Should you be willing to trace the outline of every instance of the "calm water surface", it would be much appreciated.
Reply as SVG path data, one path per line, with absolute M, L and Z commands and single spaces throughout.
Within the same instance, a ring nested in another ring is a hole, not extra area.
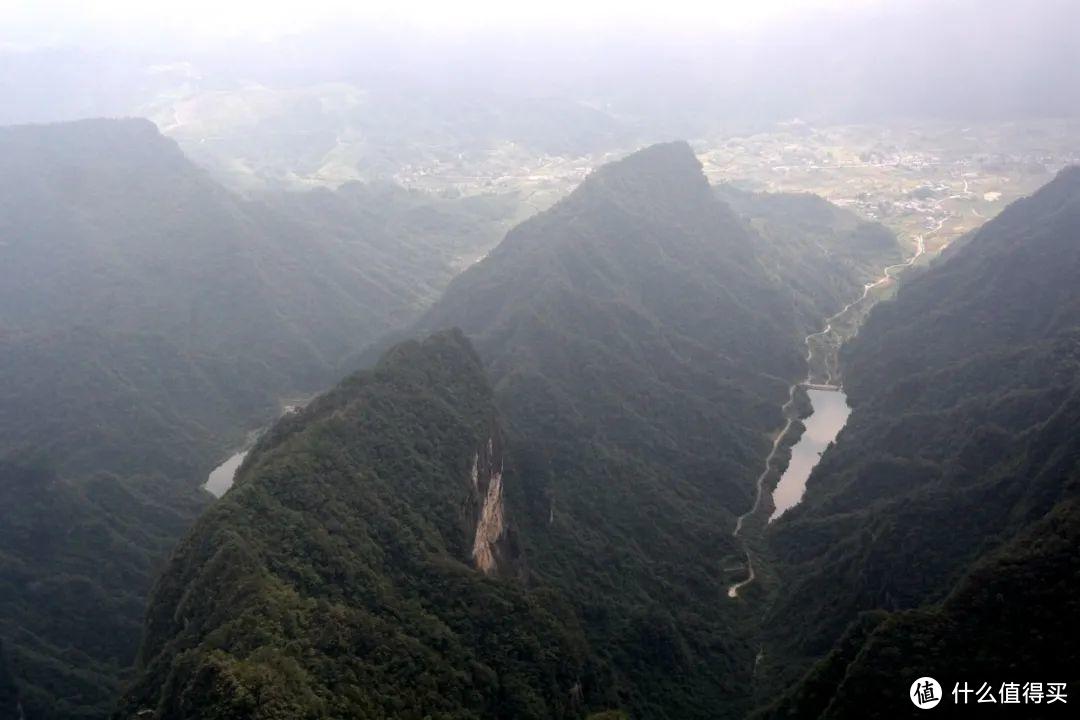
M 851 411 L 843 392 L 811 389 L 807 391 L 812 405 L 812 414 L 804 420 L 806 430 L 792 449 L 791 459 L 773 493 L 775 509 L 769 520 L 772 521 L 801 501 L 809 475 L 820 459 L 820 454 L 836 437 L 845 424 Z
M 236 472 L 259 436 L 270 426 L 268 426 L 249 433 L 245 449 L 239 450 L 232 455 L 210 473 L 203 487 L 217 498 L 221 498 L 233 484 Z M 280 417 L 302 410 L 310 398 L 295 400 L 281 406 Z
M 219 498 L 231 487 L 236 472 L 246 456 L 248 451 L 244 450 L 234 454 L 210 473 L 204 486 L 207 491 Z

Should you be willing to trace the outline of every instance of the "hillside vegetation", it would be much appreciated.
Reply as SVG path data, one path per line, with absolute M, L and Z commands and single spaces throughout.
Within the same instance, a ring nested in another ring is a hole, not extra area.
M 248 432 L 278 416 L 280 400 L 321 390 L 339 377 L 338 366 L 352 351 L 397 325 L 412 321 L 434 299 L 460 266 L 495 243 L 516 206 L 497 198 L 443 199 L 387 186 L 350 185 L 344 189 L 244 199 L 219 187 L 145 120 L 97 120 L 65 124 L 0 128 L 0 402 L 0 489 L 6 518 L 0 530 L 0 631 L 28 718 L 104 718 L 135 656 L 147 592 L 164 556 L 211 498 L 198 489 L 210 469 L 246 439 Z
M 283 421 L 260 442 L 244 464 L 234 488 L 199 520 L 154 591 L 141 658 L 140 680 L 123 704 L 122 717 L 135 717 L 143 709 L 160 718 L 285 718 L 348 717 L 383 718 L 545 718 L 578 716 L 582 681 L 589 675 L 584 644 L 565 606 L 518 584 L 488 578 L 474 569 L 477 524 L 503 466 L 501 432 L 489 387 L 478 359 L 461 333 L 451 332 L 394 347 L 374 369 L 356 374 L 298 414 Z
M 152 600 L 137 685 L 124 703 L 123 718 L 147 709 L 159 717 L 317 717 L 354 714 L 370 717 L 582 717 L 592 713 L 658 718 L 737 717 L 749 708 L 747 690 L 753 657 L 746 607 L 723 599 L 725 563 L 742 556 L 731 535 L 735 515 L 751 503 L 751 486 L 792 378 L 802 374 L 802 304 L 838 302 L 840 292 L 812 301 L 785 288 L 767 269 L 766 257 L 800 263 L 817 245 L 775 248 L 714 194 L 687 144 L 654 146 L 599 170 L 556 206 L 513 229 L 495 250 L 452 282 L 445 295 L 413 328 L 414 335 L 459 326 L 394 348 L 374 369 L 354 376 L 299 415 L 281 420 L 246 461 L 236 487 L 197 524 L 173 559 Z M 499 456 L 498 510 L 489 512 L 490 478 L 482 507 L 485 434 L 497 438 L 486 446 Z M 823 223 L 818 231 L 846 253 L 841 233 Z M 470 457 L 482 480 L 468 481 Z M 823 214 L 829 224 L 847 219 L 838 212 Z
M 832 316 L 861 294 L 865 283 L 878 281 L 884 267 L 901 262 L 903 253 L 895 236 L 881 224 L 868 221 L 815 195 L 783 193 L 753 193 L 740 190 L 731 185 L 720 185 L 716 194 L 734 209 L 763 241 L 756 243 L 763 267 L 790 296 L 795 305 L 798 318 L 807 333 L 821 331 L 824 318 Z
M 917 675 L 934 674 L 945 686 L 983 674 L 982 681 L 1075 667 L 1077 633 L 1068 629 L 1075 613 L 1075 549 L 1077 484 L 1080 474 L 1080 286 L 1075 282 L 1080 263 L 1080 169 L 1068 169 L 1031 198 L 1014 203 L 946 260 L 902 287 L 895 301 L 879 306 L 845 353 L 845 383 L 855 410 L 839 439 L 812 475 L 804 502 L 775 524 L 770 543 L 781 562 L 784 585 L 768 621 L 770 653 L 777 679 L 791 678 L 809 660 L 836 648 L 778 715 L 813 698 L 819 708 L 833 702 L 828 717 L 860 717 L 866 678 L 893 677 L 885 691 L 899 697 Z M 887 610 L 876 628 L 835 644 L 861 611 Z
M 608 685 L 595 689 L 602 705 L 622 707 L 638 717 L 738 716 L 753 662 L 742 607 L 732 608 L 721 595 L 729 573 L 742 571 L 742 549 L 730 538 L 735 516 L 752 504 L 752 484 L 776 428 L 790 381 L 804 373 L 802 335 L 816 313 L 832 312 L 861 293 L 861 285 L 900 253 L 894 238 L 879 226 L 866 226 L 844 211 L 794 196 L 739 197 L 739 213 L 710 189 L 688 145 L 675 143 L 652 147 L 596 171 L 567 199 L 512 231 L 495 251 L 457 279 L 419 325 L 421 330 L 456 325 L 472 337 L 490 373 L 515 451 L 515 481 L 507 485 L 531 579 L 558 587 L 575 605 L 591 644 L 612 664 Z M 784 283 L 800 266 L 830 262 L 829 252 L 845 260 L 833 274 L 834 284 L 803 292 Z
M 512 208 L 482 199 L 447 201 L 388 187 L 349 186 L 336 193 L 325 190 L 246 200 L 224 190 L 190 162 L 146 120 L 103 120 L 53 125 L 0 128 L 0 150 L 6 159 L 0 174 L 0 351 L 5 361 L 0 386 L 0 450 L 32 445 L 63 472 L 145 470 L 137 456 L 151 456 L 157 470 L 202 471 L 206 445 L 237 444 L 249 428 L 276 416 L 279 397 L 322 389 L 338 378 L 338 363 L 350 352 L 391 329 L 414 319 L 439 293 L 463 261 L 493 246 Z

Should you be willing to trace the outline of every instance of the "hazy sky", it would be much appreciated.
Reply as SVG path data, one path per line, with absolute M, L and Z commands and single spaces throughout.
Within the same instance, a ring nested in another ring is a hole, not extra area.
M 706 28 L 750 29 L 772 20 L 804 12 L 827 12 L 879 4 L 879 0 L 627 0 L 546 0 L 523 2 L 508 0 L 389 0 L 385 2 L 359 2 L 347 0 L 175 0 L 169 3 L 150 0 L 8 0 L 0 3 L 0 40 L 9 46 L 76 43 L 115 42 L 148 34 L 195 40 L 209 40 L 233 37 L 272 39 L 342 21 L 386 21 L 414 25 L 427 32 L 448 34 L 495 27 L 519 27 L 579 28 L 642 25 L 699 31 Z
M 0 123 L 49 121 L 89 115 L 124 113 L 177 90 L 177 81 L 148 72 L 158 67 L 190 67 L 202 91 L 258 85 L 285 88 L 336 82 L 420 98 L 433 93 L 461 97 L 486 93 L 601 103 L 627 115 L 724 119 L 741 125 L 798 117 L 858 121 L 889 117 L 949 116 L 977 119 L 1072 115 L 1080 112 L 1080 0 L 528 0 L 388 0 L 379 3 L 331 0 L 0 0 L 0 96 Z

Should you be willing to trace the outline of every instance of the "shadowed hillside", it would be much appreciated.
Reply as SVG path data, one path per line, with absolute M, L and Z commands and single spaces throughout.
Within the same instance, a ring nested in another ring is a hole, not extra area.
M 104 717 L 114 701 L 116 686 L 134 659 L 146 593 L 163 557 L 210 498 L 198 488 L 208 472 L 256 428 L 277 417 L 281 399 L 311 393 L 336 381 L 341 358 L 393 327 L 411 321 L 430 303 L 461 264 L 494 244 L 514 206 L 493 199 L 445 200 L 389 187 L 360 186 L 247 201 L 220 188 L 145 120 L 97 120 L 57 125 L 0 128 L 0 415 L 0 489 L 8 515 L 0 532 L 0 626 L 29 720 L 48 717 Z

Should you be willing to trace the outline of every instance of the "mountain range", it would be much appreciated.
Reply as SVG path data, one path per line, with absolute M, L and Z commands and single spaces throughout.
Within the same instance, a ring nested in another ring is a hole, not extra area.
M 656 144 L 594 170 L 571 194 L 522 222 L 518 198 L 433 196 L 383 184 L 241 196 L 218 185 L 145 120 L 0 128 L 0 491 L 5 516 L 0 528 L 0 714 L 26 718 L 586 718 L 590 720 L 904 716 L 911 680 L 931 675 L 949 691 L 955 683 L 1070 682 L 1080 659 L 1076 621 L 1080 396 L 1080 169 L 1067 169 L 1039 192 L 1012 205 L 934 261 L 900 276 L 894 298 L 877 304 L 839 354 L 839 376 L 853 413 L 813 470 L 802 501 L 774 522 L 736 534 L 737 519 L 755 507 L 766 456 L 785 463 L 792 436 L 776 434 L 811 409 L 798 385 L 807 375 L 807 339 L 905 255 L 893 233 L 814 196 L 748 193 L 733 185 L 711 186 L 688 143 Z M 199 487 L 211 466 L 251 441 L 232 488 L 217 502 Z M 730 583 L 746 580 L 745 592 L 728 597 Z
M 775 266 L 819 261 L 827 250 L 815 242 L 794 243 L 782 219 L 764 236 L 710 188 L 688 144 L 652 146 L 596 171 L 571 196 L 513 229 L 492 253 L 454 279 L 443 296 L 407 333 L 431 339 L 392 347 L 373 370 L 359 372 L 301 413 L 280 421 L 244 462 L 236 488 L 198 522 L 171 561 L 153 595 L 137 683 L 123 704 L 122 718 L 149 711 L 163 717 L 208 716 L 225 708 L 250 716 L 356 714 L 383 717 L 575 717 L 595 711 L 654 717 L 736 717 L 746 711 L 753 654 L 750 614 L 718 593 L 726 562 L 742 556 L 732 532 L 736 516 L 753 502 L 753 481 L 793 379 L 804 373 L 802 341 L 811 307 L 833 308 L 866 281 L 873 252 L 885 263 L 898 253 L 895 239 L 832 208 L 805 222 L 852 260 L 836 288 L 807 297 L 782 285 Z M 350 653 L 325 642 L 315 612 L 341 612 L 343 632 L 367 651 Z M 463 388 L 446 373 L 464 363 L 477 382 Z M 420 384 L 400 393 L 385 383 L 400 374 Z M 453 434 L 459 420 L 497 430 Z M 482 617 L 495 595 L 503 598 L 494 617 Z M 231 706 L 223 696 L 261 700 Z M 775 207 L 796 207 L 805 200 L 791 197 Z M 500 658 L 531 657 L 523 667 Z M 407 537 L 421 546 L 395 549 Z M 210 588 L 239 588 L 223 597 Z M 769 205 L 757 217 L 781 214 Z

